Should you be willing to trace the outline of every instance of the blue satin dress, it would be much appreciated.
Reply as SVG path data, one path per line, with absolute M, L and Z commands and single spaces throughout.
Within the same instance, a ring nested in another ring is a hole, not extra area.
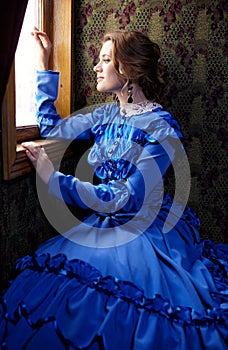
M 34 254 L 19 259 L 16 264 L 18 275 L 3 295 L 0 322 L 0 340 L 2 349 L 51 350 L 75 349 L 136 350 L 190 350 L 194 349 L 223 350 L 228 347 L 228 329 L 227 246 L 201 239 L 198 231 L 199 219 L 185 204 L 188 192 L 188 177 L 186 157 L 181 141 L 182 136 L 178 122 L 157 103 L 148 102 L 124 108 L 112 103 L 97 107 L 91 112 L 79 113 L 61 121 L 54 105 L 58 91 L 58 72 L 37 72 L 37 118 L 42 136 L 51 139 L 67 140 L 66 146 L 76 139 L 94 140 L 87 156 L 88 163 L 99 180 L 97 184 L 84 179 L 85 172 L 83 164 L 78 164 L 76 176 L 66 175 L 57 170 L 53 172 L 48 185 L 48 195 L 56 197 L 67 204 L 62 220 L 72 220 L 71 229 L 43 243 Z M 177 185 L 174 198 L 164 191 L 164 181 L 167 170 L 171 165 L 174 169 Z M 82 219 L 76 219 L 69 210 L 69 205 L 86 213 Z M 180 185 L 185 175 L 186 183 Z

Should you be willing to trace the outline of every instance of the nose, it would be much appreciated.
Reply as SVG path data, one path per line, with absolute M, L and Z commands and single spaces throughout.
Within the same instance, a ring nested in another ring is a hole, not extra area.
M 98 72 L 102 70 L 100 63 L 99 61 L 98 64 L 94 66 L 93 70 L 96 72 Z

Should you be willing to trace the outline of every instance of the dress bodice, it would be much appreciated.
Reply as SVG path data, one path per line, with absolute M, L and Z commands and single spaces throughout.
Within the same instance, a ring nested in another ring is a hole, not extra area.
M 114 180 L 127 178 L 134 165 L 136 165 L 143 148 L 150 144 L 155 144 L 160 142 L 168 136 L 176 138 L 181 138 L 178 122 L 174 121 L 169 113 L 163 111 L 162 106 L 157 103 L 153 103 L 149 101 L 146 101 L 138 104 L 128 105 L 123 108 L 115 104 L 111 104 L 107 106 L 108 110 L 103 114 L 103 118 L 99 120 L 92 129 L 95 141 L 93 146 L 90 151 L 88 158 L 88 162 L 96 168 L 96 174 L 101 180 L 108 179 Z

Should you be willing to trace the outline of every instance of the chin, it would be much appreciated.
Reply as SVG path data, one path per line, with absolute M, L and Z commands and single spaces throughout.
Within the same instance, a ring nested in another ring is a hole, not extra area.
M 103 91 L 102 87 L 98 84 L 97 85 L 97 91 L 99 92 L 103 92 Z
M 97 86 L 97 91 L 103 93 L 108 92 L 108 91 L 101 87 Z

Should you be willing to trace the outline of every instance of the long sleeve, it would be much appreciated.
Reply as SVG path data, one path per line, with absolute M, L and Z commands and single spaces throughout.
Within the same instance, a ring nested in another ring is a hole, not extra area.
M 54 102 L 57 99 L 58 93 L 59 73 L 54 71 L 37 71 L 36 80 L 36 92 L 35 96 L 36 100 L 36 116 L 40 131 L 41 136 L 57 139 L 75 140 L 75 138 L 82 139 L 90 139 L 91 135 L 91 129 L 102 116 L 104 112 L 104 107 L 98 108 L 91 113 L 73 115 L 69 118 L 61 119 L 60 115 L 57 113 Z
M 167 169 L 171 163 L 175 153 L 173 145 L 166 139 L 160 144 L 149 144 L 144 148 L 131 173 L 127 179 L 115 181 L 111 180 L 106 184 L 94 185 L 88 182 L 84 182 L 73 176 L 67 176 L 57 171 L 52 174 L 49 183 L 49 193 L 62 199 L 67 203 L 74 206 L 78 206 L 84 209 L 88 208 L 98 212 L 114 213 L 120 210 L 127 213 L 138 211 L 143 201 L 150 202 L 153 191 L 155 191 L 155 196 L 157 190 L 161 196 L 161 190 L 160 186 L 163 182 L 163 177 Z

